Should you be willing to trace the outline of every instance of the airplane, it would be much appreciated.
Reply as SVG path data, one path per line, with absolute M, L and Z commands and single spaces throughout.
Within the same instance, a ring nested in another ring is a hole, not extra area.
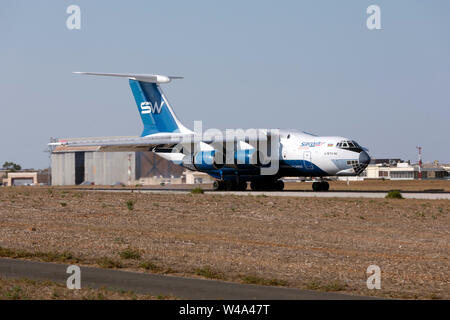
M 79 72 L 73 72 L 78 74 L 127 78 L 143 124 L 143 130 L 140 137 L 124 138 L 92 138 L 68 140 L 62 140 L 48 144 L 52 146 L 98 146 L 97 151 L 111 152 L 116 151 L 124 152 L 151 151 L 165 159 L 191 170 L 203 172 L 214 178 L 213 190 L 246 190 L 250 181 L 250 190 L 273 190 L 280 191 L 284 189 L 283 177 L 310 177 L 318 180 L 311 184 L 313 191 L 329 191 L 329 184 L 324 177 L 337 176 L 355 176 L 361 174 L 368 165 L 371 159 L 368 153 L 368 149 L 361 146 L 354 140 L 338 136 L 319 136 L 297 130 L 260 129 L 238 134 L 234 132 L 224 134 L 215 129 L 208 133 L 193 131 L 184 126 L 176 116 L 160 85 L 182 77 L 147 74 L 134 74 Z

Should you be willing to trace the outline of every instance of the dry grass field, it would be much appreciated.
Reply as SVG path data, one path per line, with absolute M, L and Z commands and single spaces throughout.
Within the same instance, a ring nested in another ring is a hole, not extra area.
M 285 286 L 316 290 L 335 291 L 358 295 L 371 295 L 384 297 L 429 299 L 450 298 L 450 201 L 445 200 L 309 198 L 217 195 L 213 194 L 166 194 L 98 192 L 35 187 L 0 188 L 0 256 L 47 261 L 66 262 L 110 268 L 196 277 L 216 278 L 238 282 Z M 381 290 L 368 290 L 366 268 L 372 264 L 379 265 L 382 273 Z
M 79 290 L 73 290 L 67 289 L 65 285 L 48 281 L 38 281 L 26 279 L 4 279 L 0 278 L 0 300 L 51 300 L 49 299 L 59 300 L 141 300 L 168 299 L 168 297 L 154 296 L 138 294 L 133 292 L 121 291 L 116 291 L 108 289 L 101 289 L 83 288 Z

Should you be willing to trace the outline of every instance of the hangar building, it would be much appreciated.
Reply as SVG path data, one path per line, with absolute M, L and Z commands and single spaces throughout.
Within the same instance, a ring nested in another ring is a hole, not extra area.
M 130 185 L 138 184 L 140 179 L 149 177 L 170 178 L 181 178 L 184 169 L 181 167 L 163 159 L 151 152 L 97 152 L 98 147 L 74 147 L 58 146 L 52 150 L 51 157 L 51 169 L 52 185 L 77 185 L 84 184 L 107 185 L 121 184 Z

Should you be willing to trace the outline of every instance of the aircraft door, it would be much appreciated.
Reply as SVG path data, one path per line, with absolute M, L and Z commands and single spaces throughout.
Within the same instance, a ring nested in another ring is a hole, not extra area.
M 304 162 L 303 160 L 305 169 L 309 169 L 309 170 L 313 169 L 313 167 L 311 157 L 311 151 L 304 151 L 303 156 Z

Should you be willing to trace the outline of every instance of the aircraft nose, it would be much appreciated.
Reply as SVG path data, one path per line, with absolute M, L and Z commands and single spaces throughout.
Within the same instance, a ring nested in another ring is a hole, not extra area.
M 366 151 L 362 151 L 361 153 L 360 151 L 359 159 L 359 163 L 365 166 L 367 166 L 370 162 L 371 158 L 370 157 Z

